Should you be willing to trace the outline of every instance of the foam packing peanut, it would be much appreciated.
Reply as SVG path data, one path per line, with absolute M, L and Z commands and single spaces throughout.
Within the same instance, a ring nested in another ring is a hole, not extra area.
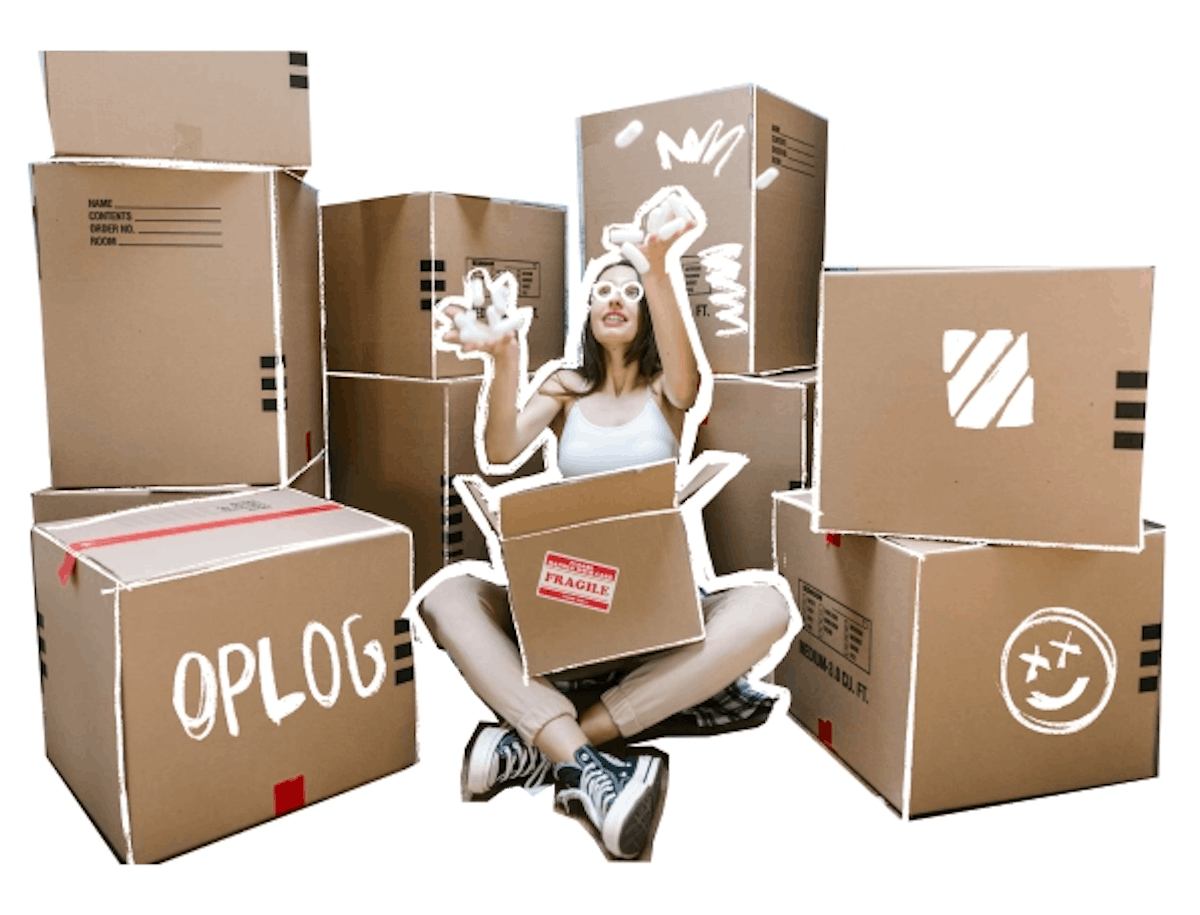
M 779 170 L 773 166 L 766 169 L 763 173 L 759 175 L 755 181 L 755 188 L 759 190 L 763 190 L 770 186 L 776 179 L 780 175 Z
M 615 136 L 614 141 L 616 146 L 623 149 L 629 146 L 642 134 L 644 127 L 640 120 L 634 119 L 620 131 Z
M 684 219 L 674 218 L 664 224 L 658 229 L 657 234 L 660 239 L 664 241 L 668 241 L 683 232 L 686 227 L 687 223 Z
M 476 277 L 469 280 L 469 296 L 472 307 L 478 308 L 483 306 L 484 302 L 484 288 L 482 280 Z
M 609 238 L 610 242 L 615 245 L 620 245 L 626 243 L 630 243 L 636 245 L 641 243 L 644 239 L 644 234 L 640 229 L 630 228 L 610 229 Z
M 632 244 L 628 242 L 623 242 L 620 247 L 620 251 L 627 261 L 642 275 L 648 274 L 650 270 L 650 264 L 640 250 Z

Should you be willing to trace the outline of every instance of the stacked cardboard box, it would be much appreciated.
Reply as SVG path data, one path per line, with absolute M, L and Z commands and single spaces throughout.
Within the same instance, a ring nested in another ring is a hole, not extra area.
M 133 53 L 46 53 L 46 86 L 56 153 L 88 158 L 57 158 L 31 167 L 43 319 L 52 487 L 34 495 L 34 562 L 48 756 L 123 861 L 158 861 L 415 762 L 415 707 L 407 623 L 399 618 L 411 593 L 411 534 L 402 526 L 327 501 L 318 200 L 296 171 L 308 167 L 307 58 L 298 53 Z M 233 702 L 258 679 L 265 718 Z M 218 693 L 224 702 L 223 733 L 215 733 Z
M 435 348 L 434 305 L 446 295 L 461 294 L 466 273 L 480 267 L 494 277 L 507 270 L 518 283 L 518 305 L 534 310 L 528 334 L 531 367 L 562 355 L 565 317 L 565 207 L 437 193 L 420 193 L 327 206 L 322 209 L 329 403 L 331 497 L 406 524 L 415 531 L 417 585 L 451 561 L 488 558 L 484 536 L 467 516 L 450 480 L 456 475 L 478 473 L 473 427 L 484 362 Z M 523 474 L 540 469 L 535 460 L 522 469 Z
M 792 690 L 792 714 L 906 818 L 1156 775 L 1164 530 L 1139 518 L 1152 284 L 1150 269 L 837 271 L 824 274 L 813 492 L 776 495 L 777 566 L 794 589 L 806 625 L 776 678 Z
M 697 434 L 696 450 L 714 449 L 747 453 L 749 464 L 704 510 L 705 528 L 715 573 L 722 574 L 748 568 L 771 568 L 770 516 L 772 491 L 808 485 L 817 343 L 818 291 L 824 242 L 827 121 L 755 86 L 746 86 L 586 116 L 579 121 L 585 259 L 603 254 L 602 233 L 606 225 L 627 221 L 641 203 L 665 185 L 683 185 L 705 211 L 708 228 L 682 259 L 689 304 L 708 363 L 716 374 L 711 411 Z

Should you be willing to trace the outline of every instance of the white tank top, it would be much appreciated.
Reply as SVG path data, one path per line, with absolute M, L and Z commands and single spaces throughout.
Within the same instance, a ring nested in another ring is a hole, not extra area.
M 655 398 L 651 395 L 642 411 L 632 421 L 616 426 L 597 426 L 584 416 L 578 401 L 568 413 L 558 447 L 558 466 L 565 477 L 623 469 L 631 466 L 678 457 L 678 443 Z

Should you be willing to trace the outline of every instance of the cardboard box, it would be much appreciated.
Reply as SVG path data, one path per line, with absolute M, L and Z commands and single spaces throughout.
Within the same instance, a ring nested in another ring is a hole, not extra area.
M 416 761 L 413 671 L 408 623 L 400 618 L 411 590 L 411 533 L 402 526 L 292 490 L 275 490 L 158 506 L 103 518 L 34 526 L 32 536 L 47 755 L 119 858 L 129 863 L 160 861 L 401 769 Z
M 247 163 L 306 168 L 311 160 L 309 128 L 308 66 L 305 52 L 112 52 L 57 52 L 43 54 L 43 72 L 55 155 L 151 158 Z
M 417 587 L 446 564 L 467 559 L 488 559 L 486 539 L 468 517 L 450 481 L 454 475 L 480 473 L 474 443 L 474 419 L 481 378 L 473 377 L 438 381 L 390 377 L 364 377 L 332 373 L 328 376 L 331 496 L 338 501 L 405 524 L 414 531 L 415 571 Z M 517 473 L 520 477 L 543 469 L 539 455 Z M 484 477 L 488 482 L 500 482 L 500 477 Z
M 962 544 L 898 538 L 843 535 L 837 544 L 810 530 L 811 499 L 808 493 L 782 493 L 775 496 L 778 569 L 792 587 L 804 619 L 804 630 L 776 671 L 776 682 L 791 689 L 791 714 L 906 819 L 1158 775 L 1159 690 L 1165 529 L 1147 522 L 1144 551 L 1135 553 Z
M 697 329 L 714 373 L 760 373 L 815 365 L 818 291 L 824 243 L 827 121 L 755 86 L 743 86 L 583 117 L 579 120 L 585 260 L 604 253 L 601 236 L 606 225 L 630 222 L 637 208 L 665 185 L 683 185 L 705 210 L 709 226 L 682 261 Z
M 97 516 L 157 504 L 213 497 L 219 495 L 247 494 L 262 491 L 253 487 L 180 487 L 168 489 L 130 487 L 122 489 L 44 489 L 31 495 L 34 524 Z M 325 494 L 324 453 L 290 483 L 290 487 L 323 498 Z
M 61 488 L 275 484 L 287 481 L 324 448 L 316 192 L 285 172 L 265 169 L 203 170 L 53 162 L 33 166 L 32 176 L 39 255 L 52 485 Z
M 1138 550 L 1142 541 L 1140 502 L 1153 270 L 1147 269 L 1043 269 L 826 272 L 824 284 L 814 484 L 819 529 L 1012 543 Z
M 676 490 L 676 462 L 665 461 L 624 470 L 576 477 L 498 496 L 489 492 L 478 478 L 462 477 L 459 492 L 475 512 L 477 522 L 498 536 L 508 581 L 510 603 L 526 676 L 536 676 L 681 645 L 703 639 L 704 625 L 681 507 L 693 496 L 701 506 L 716 486 L 714 471 L 700 476 Z
M 813 409 L 816 373 L 809 370 L 760 378 L 749 376 L 717 376 L 714 381 L 711 411 L 698 429 L 696 451 L 714 450 L 744 453 L 749 459 L 748 465 L 704 508 L 703 517 L 708 545 L 715 573 L 721 575 L 751 568 L 774 569 L 771 529 L 773 491 L 808 487 L 812 448 Z
M 326 338 L 329 370 L 439 379 L 483 374 L 481 360 L 460 360 L 454 353 L 434 350 L 432 307 L 443 295 L 462 294 L 466 272 L 482 266 L 493 276 L 509 270 L 520 284 L 518 305 L 531 307 L 535 314 L 528 333 L 530 366 L 563 356 L 565 317 L 565 248 L 566 214 L 564 207 L 441 193 L 420 193 L 322 207 L 325 266 Z

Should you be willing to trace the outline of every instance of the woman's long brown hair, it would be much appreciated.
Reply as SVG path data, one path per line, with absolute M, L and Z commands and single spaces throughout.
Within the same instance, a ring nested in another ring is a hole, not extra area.
M 625 354 L 625 364 L 637 363 L 638 381 L 648 385 L 662 370 L 661 360 L 658 351 L 649 310 L 644 293 L 638 304 L 638 329 Z M 584 327 L 583 340 L 583 362 L 581 368 L 586 387 L 584 393 L 589 394 L 604 386 L 607 376 L 605 351 L 596 339 L 591 328 L 591 290 L 588 291 L 589 315 Z M 619 261 L 605 267 L 605 271 L 616 266 L 627 266 L 637 271 L 628 261 Z

